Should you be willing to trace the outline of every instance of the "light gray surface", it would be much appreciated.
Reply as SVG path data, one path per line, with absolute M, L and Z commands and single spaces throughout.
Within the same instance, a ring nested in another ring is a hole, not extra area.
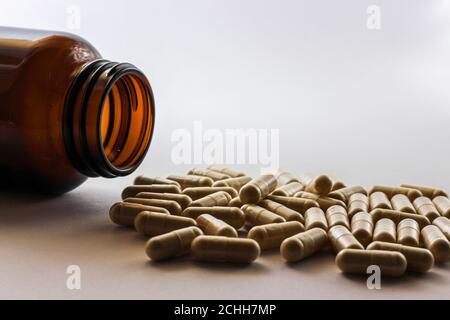
M 154 139 L 149 155 L 139 171 L 157 175 L 186 171 L 191 165 L 176 165 L 171 162 L 171 132 L 181 128 L 192 129 L 194 120 L 202 120 L 205 127 L 221 129 L 234 128 L 280 129 L 280 166 L 295 173 L 310 172 L 330 173 L 351 184 L 384 184 L 418 183 L 450 189 L 449 145 L 450 131 L 450 61 L 450 4 L 446 1 L 376 1 L 381 10 L 381 30 L 368 30 L 366 9 L 373 1 L 188 1 L 42 1 L 37 8 L 34 1 L 1 1 L 0 21 L 4 25 L 72 31 L 66 28 L 68 4 L 78 4 L 81 11 L 81 29 L 73 31 L 89 40 L 110 60 L 134 62 L 149 75 L 157 103 L 157 121 Z M 253 267 L 239 268 L 194 264 L 186 260 L 157 265 L 147 262 L 143 250 L 144 240 L 130 231 L 115 227 L 108 221 L 107 212 L 110 205 L 119 199 L 120 191 L 132 178 L 112 180 L 93 180 L 61 198 L 45 200 L 39 197 L 7 194 L 0 194 L 0 298 L 7 298 L 293 298 L 425 298 L 450 296 L 450 269 L 448 264 L 423 276 L 409 275 L 403 279 L 383 282 L 382 291 L 368 291 L 362 278 L 342 276 L 334 266 L 332 255 L 323 255 L 294 266 L 285 265 L 276 254 L 264 255 Z M 82 272 L 82 291 L 66 290 L 66 267 L 72 264 L 80 265 Z M 259 166 L 241 165 L 239 169 L 258 174 Z

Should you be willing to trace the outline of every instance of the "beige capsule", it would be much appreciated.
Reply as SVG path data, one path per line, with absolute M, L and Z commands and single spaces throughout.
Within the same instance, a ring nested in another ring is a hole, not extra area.
M 277 186 L 281 186 L 294 182 L 300 182 L 300 179 L 296 177 L 292 174 L 288 172 L 280 170 L 275 174 L 275 176 L 277 180 Z
M 375 185 L 369 190 L 369 194 L 371 194 L 375 192 L 381 192 L 385 193 L 388 198 L 391 199 L 394 195 L 399 194 L 403 194 L 407 196 L 410 200 L 410 201 L 414 201 L 417 197 L 419 197 L 423 195 L 419 190 L 410 188 L 400 187 L 395 187 L 379 185 Z
M 247 204 L 242 207 L 242 209 L 246 217 L 246 221 L 252 226 L 263 225 L 267 224 L 276 223 L 287 222 L 284 218 L 258 205 Z
M 364 248 L 360 242 L 356 238 L 347 228 L 341 225 L 337 225 L 333 227 L 328 231 L 328 237 L 331 243 L 333 248 L 336 253 L 341 251 L 345 249 L 358 249 L 363 250 Z
M 298 182 L 291 182 L 291 183 L 281 186 L 276 189 L 272 192 L 272 195 L 275 195 L 289 197 L 293 196 L 298 192 L 303 190 L 304 188 L 303 184 L 302 184 Z
M 326 212 L 326 217 L 328 224 L 329 228 L 339 225 L 343 226 L 348 229 L 350 228 L 349 218 L 348 217 L 346 209 L 344 207 L 337 205 L 330 207 Z
M 293 196 L 295 197 L 313 200 L 317 202 L 320 208 L 325 211 L 330 207 L 335 205 L 339 205 L 345 208 L 347 208 L 346 204 L 344 202 L 337 199 L 331 198 L 326 196 L 322 196 L 307 192 L 301 191 L 297 193 Z
M 265 198 L 269 194 L 274 191 L 277 185 L 277 181 L 274 175 L 263 175 L 255 179 L 254 179 L 245 185 L 240 189 L 239 196 L 242 202 L 246 204 L 250 203 L 254 204 L 259 202 Z
M 175 181 L 163 178 L 157 178 L 140 175 L 135 178 L 133 184 L 136 185 L 151 185 L 155 184 L 162 185 L 175 185 L 179 187 L 181 186 Z
M 197 226 L 196 220 L 189 218 L 185 217 L 168 215 L 160 213 L 145 211 L 138 213 L 135 219 L 134 224 L 135 228 L 137 232 L 143 235 L 150 236 L 156 236 L 180 229 L 193 226 Z
M 238 196 L 238 194 L 236 190 L 230 187 L 188 187 L 183 190 L 182 193 L 190 197 L 194 201 L 199 199 L 217 192 L 223 191 L 228 193 L 232 198 L 234 198 Z
M 134 225 L 134 221 L 136 217 L 139 213 L 143 211 L 147 211 L 158 212 L 164 214 L 169 215 L 168 210 L 160 207 L 156 207 L 133 203 L 118 202 L 112 205 L 109 212 L 110 219 L 115 223 L 119 225 L 132 227 Z
M 359 185 L 355 185 L 357 186 L 351 186 L 347 187 L 331 192 L 328 196 L 342 201 L 347 203 L 350 197 L 350 196 L 356 193 L 361 193 L 367 195 L 367 191 L 361 186 Z
M 194 169 L 189 170 L 187 174 L 189 175 L 193 175 L 198 176 L 207 177 L 213 180 L 214 181 L 216 181 L 223 180 L 231 177 L 228 175 L 214 171 L 206 169 L 192 168 Z
M 222 220 L 218 219 L 211 215 L 207 214 L 201 214 L 196 220 L 199 227 L 203 230 L 206 235 L 212 235 L 228 237 L 238 237 L 237 231 L 233 227 Z
M 304 218 L 300 213 L 274 201 L 266 199 L 266 200 L 261 201 L 258 205 L 282 217 L 287 221 L 297 221 L 303 224 L 304 222 Z
M 326 175 L 319 175 L 313 178 L 307 177 L 303 177 L 303 180 L 299 181 L 304 185 L 305 185 L 305 191 L 308 192 L 314 193 L 320 195 L 328 195 L 331 191 L 333 182 L 332 181 L 330 177 Z
M 262 250 L 272 249 L 275 248 L 279 248 L 283 240 L 299 233 L 305 231 L 304 225 L 299 222 L 295 221 L 288 221 L 290 222 L 275 223 L 258 226 L 251 229 L 248 234 L 248 238 L 255 240 L 259 245 Z
M 136 198 L 126 198 L 123 202 L 132 203 L 142 204 L 144 205 L 158 207 L 164 208 L 169 211 L 170 214 L 175 215 L 181 215 L 182 209 L 180 205 L 175 201 L 171 200 L 154 199 Z
M 228 193 L 224 191 L 219 191 L 196 200 L 191 203 L 191 206 L 196 207 L 204 207 L 223 206 L 227 206 L 229 202 L 232 198 L 229 193 Z
M 439 213 L 432 201 L 427 197 L 419 197 L 415 199 L 413 204 L 418 214 L 422 215 L 426 217 L 432 222 L 438 217 L 441 215 Z
M 155 199 L 170 200 L 175 201 L 180 205 L 183 210 L 188 207 L 189 207 L 192 201 L 192 200 L 189 196 L 182 194 L 164 193 L 143 192 L 139 193 L 134 197 L 138 198 L 149 199 Z
M 314 228 L 307 231 L 298 234 L 293 236 L 286 239 L 281 243 L 280 250 L 281 255 L 286 261 L 291 262 L 296 262 L 304 259 L 312 255 L 320 250 L 325 247 L 328 242 L 327 233 L 322 229 L 318 228 Z
M 378 191 L 379 192 L 374 192 L 369 195 L 369 202 L 370 208 L 371 210 L 378 209 L 392 209 L 392 206 L 390 201 L 386 194 L 384 192 Z
M 443 196 L 448 198 L 448 194 L 443 190 L 438 188 L 434 188 L 423 186 L 408 184 L 401 184 L 400 186 L 405 188 L 416 189 L 420 191 L 424 196 L 429 198 L 432 199 L 435 197 L 439 196 Z
M 370 212 L 375 223 L 379 220 L 383 218 L 387 218 L 392 220 L 397 224 L 402 220 L 410 218 L 411 219 L 415 220 L 419 225 L 421 229 L 425 226 L 430 224 L 430 221 L 425 217 L 420 215 L 402 212 L 401 211 L 385 209 L 375 209 Z
M 177 194 L 181 193 L 181 191 L 179 187 L 175 185 L 164 185 L 155 184 L 151 185 L 137 185 L 129 186 L 127 187 L 123 190 L 121 195 L 122 199 L 134 197 L 139 193 L 143 192 L 162 193 L 173 193 Z
M 283 205 L 302 214 L 304 214 L 309 208 L 314 207 L 319 207 L 319 205 L 316 201 L 309 199 L 300 198 L 292 197 L 285 197 L 272 195 L 268 195 L 267 199 L 274 201 Z
M 407 261 L 404 255 L 401 253 L 393 251 L 369 250 L 345 249 L 340 252 L 336 257 L 336 264 L 342 272 L 346 273 L 367 275 L 370 266 L 377 266 L 380 268 L 382 276 L 400 277 L 405 273 L 407 266 Z
M 369 210 L 369 201 L 368 196 L 362 193 L 353 193 L 349 198 L 348 203 L 348 215 L 350 219 L 357 213 L 360 212 L 368 212 Z
M 192 175 L 168 175 L 167 179 L 175 181 L 180 184 L 181 188 L 183 189 L 189 187 L 211 187 L 214 182 L 211 178 L 207 177 Z
M 339 180 L 332 179 L 332 187 L 331 191 L 334 191 L 345 188 L 347 187 L 345 183 L 343 181 Z
M 440 218 L 436 218 L 433 222 L 433 225 L 437 226 L 441 231 L 447 238 L 450 242 L 450 219 L 449 219 L 446 217 L 438 217 Z
M 327 220 L 325 214 L 322 209 L 321 209 L 317 207 L 315 207 L 308 209 L 305 213 L 305 226 L 307 230 L 309 230 L 315 228 L 320 228 L 326 231 L 328 231 L 328 225 Z
M 228 205 L 228 206 L 233 207 L 237 207 L 239 208 L 243 206 L 244 205 L 241 201 L 239 197 L 236 197 L 231 200 L 230 201 Z
M 259 257 L 261 251 L 257 242 L 251 239 L 234 238 L 215 236 L 200 236 L 195 238 L 191 247 L 193 254 L 196 260 L 210 262 L 221 262 L 244 263 L 251 263 Z
M 372 217 L 369 213 L 365 212 L 358 212 L 352 217 L 351 224 L 351 230 L 356 239 L 365 247 L 371 242 L 372 242 L 374 225 Z
M 394 210 L 396 210 L 404 212 L 411 213 L 415 214 L 416 213 L 415 209 L 413 205 L 407 196 L 403 194 L 395 194 L 391 199 L 391 203 Z
M 240 176 L 242 177 L 230 178 L 218 181 L 216 181 L 213 185 L 213 187 L 228 187 L 232 188 L 238 192 L 239 192 L 242 187 L 246 184 L 252 180 L 252 178 L 247 176 Z
M 396 224 L 392 220 L 385 218 L 378 220 L 375 225 L 373 236 L 373 240 L 376 241 L 388 242 L 395 243 L 397 238 L 396 231 Z
M 418 247 L 420 243 L 420 229 L 419 225 L 415 220 L 409 219 L 403 219 L 398 223 L 397 228 L 397 243 L 409 246 Z
M 385 242 L 379 242 L 377 241 L 370 244 L 367 248 L 367 250 L 372 250 L 393 251 L 398 252 L 404 255 L 407 261 L 407 270 L 414 272 L 427 272 L 433 267 L 434 263 L 434 258 L 432 254 L 429 250 L 421 248 L 413 247 L 400 244 L 389 243 Z
M 243 176 L 247 175 L 245 173 L 241 172 L 228 168 L 224 167 L 220 167 L 212 165 L 208 167 L 209 170 L 221 173 L 233 178 Z
M 432 201 L 436 207 L 441 215 L 446 217 L 449 218 L 450 218 L 450 200 L 446 197 L 442 196 L 438 196 L 434 198 L 433 199 Z
M 430 225 L 425 227 L 421 230 L 421 234 L 426 248 L 431 251 L 433 255 L 436 262 L 445 262 L 450 260 L 450 242 L 438 227 L 434 225 Z
M 245 223 L 245 215 L 243 211 L 239 208 L 233 207 L 222 207 L 218 206 L 216 207 L 191 207 L 187 208 L 182 212 L 182 216 L 188 217 L 193 219 L 197 219 L 200 215 L 204 214 L 208 214 L 218 219 L 222 220 L 236 229 L 241 228 Z
M 189 227 L 177 230 L 151 238 L 146 244 L 145 249 L 146 254 L 151 260 L 155 261 L 159 261 L 184 255 L 189 253 L 191 249 L 191 244 L 194 239 L 199 236 L 203 234 L 202 230 L 197 227 Z

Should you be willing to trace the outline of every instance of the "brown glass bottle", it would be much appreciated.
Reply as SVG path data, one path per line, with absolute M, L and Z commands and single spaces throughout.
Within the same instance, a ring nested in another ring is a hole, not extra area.
M 109 178 L 128 175 L 138 167 L 147 152 L 152 137 L 154 124 L 154 103 L 153 94 L 148 80 L 140 70 L 128 63 L 118 63 L 104 60 L 95 48 L 85 40 L 75 35 L 64 33 L 0 27 L 0 177 L 2 188 L 15 185 L 32 188 L 38 191 L 62 193 L 74 188 L 90 177 L 105 177 Z

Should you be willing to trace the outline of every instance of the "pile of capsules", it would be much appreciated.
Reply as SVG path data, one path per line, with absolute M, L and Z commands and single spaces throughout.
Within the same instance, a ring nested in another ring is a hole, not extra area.
M 123 202 L 115 203 L 110 210 L 110 218 L 116 224 L 135 228 L 137 232 L 150 238 L 145 249 L 149 258 L 158 261 L 189 254 L 199 261 L 250 263 L 256 260 L 264 250 L 277 249 L 287 262 L 300 261 L 330 246 L 336 253 L 336 264 L 343 272 L 366 274 L 368 266 L 377 265 L 383 276 L 402 276 L 406 271 L 426 272 L 436 264 L 450 260 L 450 203 L 447 193 L 440 189 L 404 184 L 398 187 L 374 186 L 368 191 L 361 186 L 349 186 L 326 175 L 297 177 L 287 172 L 282 171 L 253 179 L 244 173 L 226 168 L 211 166 L 206 169 L 192 169 L 185 175 L 171 175 L 164 178 L 137 177 L 133 185 L 125 188 L 122 193 Z

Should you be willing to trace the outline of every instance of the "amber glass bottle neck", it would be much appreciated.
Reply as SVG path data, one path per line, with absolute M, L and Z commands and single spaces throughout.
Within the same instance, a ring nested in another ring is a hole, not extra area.
M 90 177 L 114 177 L 128 175 L 136 169 L 145 157 L 151 141 L 154 125 L 154 100 L 151 87 L 147 79 L 141 71 L 131 64 L 111 62 L 106 60 L 96 60 L 83 66 L 75 78 L 67 95 L 64 113 L 63 134 L 67 152 L 75 168 L 81 173 Z

